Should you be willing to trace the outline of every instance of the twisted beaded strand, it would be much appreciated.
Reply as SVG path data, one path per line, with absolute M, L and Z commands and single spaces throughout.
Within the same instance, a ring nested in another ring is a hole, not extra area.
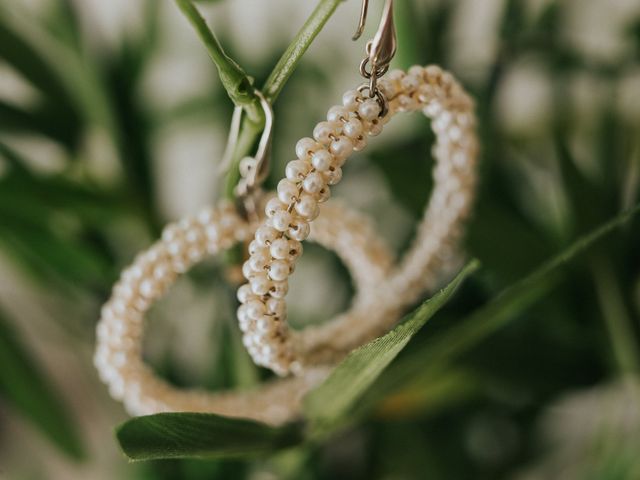
M 268 218 L 256 232 L 253 249 L 242 271 L 248 281 L 238 318 L 244 325 L 244 341 L 255 363 L 270 368 L 279 375 L 300 374 L 324 346 L 332 352 L 339 352 L 341 342 L 345 348 L 367 341 L 378 328 L 358 329 L 356 335 L 339 335 L 351 322 L 336 322 L 328 329 L 316 328 L 294 334 L 288 328 L 283 300 L 288 288 L 288 277 L 293 273 L 296 260 L 301 252 L 300 243 L 309 235 L 310 223 L 319 215 L 319 205 L 330 197 L 330 187 L 341 180 L 343 164 L 351 153 L 366 148 L 367 137 L 380 134 L 384 125 L 398 112 L 420 110 L 432 120 L 432 127 L 438 139 L 434 149 L 436 164 L 434 172 L 435 187 L 412 248 L 386 282 L 367 297 L 370 301 L 354 311 L 350 319 L 355 321 L 370 316 L 369 327 L 387 326 L 388 322 L 376 312 L 391 313 L 416 300 L 425 289 L 433 286 L 436 277 L 451 260 L 461 233 L 461 225 L 469 213 L 475 187 L 475 163 L 478 149 L 474 128 L 473 102 L 451 75 L 434 66 L 411 68 L 408 73 L 393 71 L 379 82 L 380 90 L 388 101 L 388 114 L 379 118 L 381 107 L 375 99 L 364 97 L 357 89 L 344 93 L 342 105 L 330 108 L 326 121 L 320 122 L 313 131 L 313 138 L 303 138 L 296 145 L 297 159 L 287 164 L 285 177 L 277 186 L 278 197 L 268 203 L 265 212 Z M 285 242 L 292 242 L 292 254 L 284 256 L 278 246 Z M 248 322 L 244 317 L 249 303 L 256 317 Z M 335 336 L 331 343 L 322 333 L 330 331 Z M 273 299 L 278 299 L 278 310 L 269 309 Z
M 177 389 L 158 377 L 142 360 L 142 342 L 144 331 L 144 315 L 154 302 L 158 301 L 181 274 L 208 255 L 214 255 L 238 242 L 248 240 L 258 225 L 245 222 L 230 202 L 223 202 L 218 207 L 205 209 L 198 214 L 166 227 L 159 241 L 137 257 L 132 265 L 124 271 L 114 287 L 111 299 L 104 305 L 97 329 L 97 343 L 94 361 L 101 379 L 106 383 L 113 398 L 122 401 L 130 415 L 141 415 L 170 411 L 198 411 L 250 418 L 277 424 L 299 415 L 302 396 L 326 376 L 328 369 L 321 366 L 307 371 L 304 376 L 270 382 L 247 392 L 218 392 L 188 391 Z M 351 272 L 359 292 L 357 298 L 382 279 L 390 269 L 392 259 L 384 243 L 376 237 L 373 229 L 362 215 L 349 211 L 345 205 L 328 205 L 323 219 L 318 224 L 311 239 L 328 248 L 336 250 Z M 273 298 L 268 307 L 278 312 L 283 305 Z M 245 300 L 242 288 L 238 296 Z

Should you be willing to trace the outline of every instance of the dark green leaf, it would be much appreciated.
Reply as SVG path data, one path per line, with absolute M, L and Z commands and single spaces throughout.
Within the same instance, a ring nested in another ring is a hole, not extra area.
M 389 368 L 372 389 L 365 400 L 360 405 L 361 410 L 365 411 L 381 401 L 385 396 L 418 377 L 435 376 L 440 375 L 444 369 L 448 367 L 452 359 L 462 354 L 481 342 L 511 321 L 550 291 L 557 283 L 565 265 L 605 236 L 625 224 L 640 211 L 640 205 L 633 209 L 623 213 L 584 236 L 523 279 L 506 289 L 491 302 L 470 315 L 444 333 L 432 338 L 424 348 L 418 349 L 411 355 L 402 359 Z
M 85 455 L 81 440 L 78 435 L 75 426 L 47 378 L 32 359 L 26 348 L 19 339 L 17 334 L 2 315 L 0 315 L 0 381 L 0 395 L 32 422 L 54 443 L 62 450 L 73 458 L 80 459 Z
M 413 312 L 401 324 L 385 335 L 355 350 L 336 368 L 325 382 L 307 395 L 304 402 L 306 414 L 313 423 L 317 431 L 321 433 L 336 426 L 342 421 L 356 405 L 360 398 L 411 339 L 434 314 L 451 298 L 460 284 L 479 267 L 479 263 L 474 261 L 464 268 L 452 282 Z
M 53 101 L 55 100 L 60 107 L 64 107 L 67 112 L 72 109 L 64 83 L 55 70 L 26 36 L 17 31 L 10 23 L 7 12 L 0 11 L 0 57 L 24 77 L 28 81 L 48 98 Z
M 213 414 L 195 413 L 162 413 L 132 419 L 117 428 L 117 437 L 123 452 L 133 461 L 157 459 L 184 458 L 246 457 L 268 453 L 300 443 L 302 439 L 302 424 L 289 424 L 282 427 L 272 427 L 265 424 L 245 419 L 225 417 Z

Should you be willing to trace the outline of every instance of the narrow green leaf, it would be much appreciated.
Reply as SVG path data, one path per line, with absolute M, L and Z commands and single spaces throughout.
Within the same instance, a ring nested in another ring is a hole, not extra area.
M 640 212 L 640 204 L 632 209 L 621 214 L 587 234 L 527 276 L 506 289 L 487 305 L 477 310 L 442 334 L 430 339 L 426 345 L 396 363 L 383 374 L 359 405 L 358 415 L 363 415 L 387 396 L 419 377 L 437 378 L 450 364 L 452 360 L 477 345 L 513 320 L 547 293 L 557 284 L 561 277 L 562 269 L 565 265 L 605 236 L 625 224 Z
M 330 429 L 344 419 L 355 406 L 361 397 L 410 340 L 422 327 L 453 295 L 461 283 L 472 273 L 478 269 L 479 265 L 478 261 L 473 261 L 460 272 L 452 282 L 413 312 L 401 324 L 385 335 L 355 350 L 336 368 L 325 382 L 307 395 L 304 402 L 305 412 L 314 425 L 317 434 Z
M 85 455 L 81 440 L 72 421 L 53 388 L 30 355 L 14 330 L 0 313 L 0 396 L 8 401 L 15 409 L 19 411 L 46 435 L 49 439 L 68 455 L 76 459 L 82 459 Z
M 136 461 L 157 459 L 180 458 L 248 457 L 267 453 L 298 444 L 302 441 L 302 424 L 288 424 L 281 427 L 272 427 L 262 423 L 245 419 L 225 417 L 213 414 L 195 413 L 161 413 L 132 419 L 117 428 L 116 435 L 122 449 L 129 459 Z
M 0 10 L 0 57 L 18 72 L 35 87 L 42 91 L 47 97 L 58 102 L 58 106 L 68 111 L 71 107 L 72 103 L 69 99 L 64 85 L 55 71 L 42 56 L 41 52 L 10 24 L 5 13 Z

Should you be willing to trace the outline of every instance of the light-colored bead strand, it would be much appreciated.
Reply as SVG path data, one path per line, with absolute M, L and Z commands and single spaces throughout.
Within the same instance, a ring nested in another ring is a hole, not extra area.
M 323 206 L 323 218 L 318 218 L 309 239 L 333 249 L 351 273 L 356 287 L 356 295 L 349 311 L 334 320 L 326 323 L 323 328 L 332 329 L 335 323 L 343 324 L 347 327 L 357 324 L 360 335 L 367 335 L 366 330 L 370 328 L 359 316 L 350 314 L 361 304 L 368 302 L 369 293 L 388 275 L 392 260 L 387 247 L 377 234 L 372 223 L 362 215 L 350 210 L 343 202 L 332 201 Z M 250 277 L 250 283 L 240 287 L 238 298 L 241 303 L 238 315 L 245 345 L 256 362 L 263 366 L 263 361 L 273 351 L 270 345 L 264 349 L 266 343 L 277 341 L 281 332 L 278 328 L 286 318 L 285 306 L 283 297 L 288 284 L 271 279 L 262 271 L 272 257 L 292 261 L 300 255 L 302 246 L 295 240 L 295 252 L 287 259 L 278 244 L 292 241 L 284 236 L 277 236 L 272 230 L 268 235 L 257 230 L 255 238 L 249 247 L 250 257 L 243 267 L 244 273 Z
M 304 376 L 270 382 L 246 392 L 210 392 L 178 390 L 157 376 L 142 360 L 142 340 L 144 332 L 144 314 L 168 289 L 178 276 L 207 255 L 212 255 L 252 236 L 257 225 L 245 223 L 230 203 L 223 203 L 217 208 L 204 210 L 199 214 L 166 227 L 161 240 L 136 258 L 133 264 L 122 273 L 120 281 L 114 286 L 112 298 L 105 304 L 97 330 L 97 343 L 94 362 L 102 379 L 115 399 L 123 401 L 128 412 L 134 416 L 170 411 L 200 411 L 255 419 L 275 424 L 290 420 L 300 415 L 302 397 L 328 374 L 328 367 L 307 370 Z M 391 256 L 383 243 L 369 230 L 373 238 L 364 239 L 356 245 L 344 245 L 344 233 L 350 230 L 355 222 L 364 223 L 359 214 L 347 211 L 343 221 L 345 207 L 327 205 L 326 223 L 320 222 L 310 239 L 330 249 L 336 249 L 341 257 L 352 259 L 348 266 L 361 292 L 368 290 L 373 282 L 379 282 L 390 269 Z
M 450 274 L 457 265 L 455 253 L 464 230 L 461 226 L 470 214 L 477 179 L 476 164 L 478 145 L 475 130 L 474 104 L 472 100 L 450 74 L 435 66 L 425 67 L 413 67 L 406 73 L 398 70 L 392 72 L 379 84 L 382 91 L 391 98 L 390 109 L 398 112 L 422 109 L 423 113 L 432 121 L 431 125 L 436 135 L 434 150 L 436 165 L 434 169 L 434 189 L 411 247 L 389 279 L 389 290 L 402 294 L 398 301 L 404 306 L 413 303 L 425 289 L 434 289 L 438 278 Z
M 380 87 L 389 102 L 389 112 L 384 118 L 378 118 L 380 107 L 374 99 L 366 98 L 355 90 L 344 93 L 342 106 L 331 107 L 326 122 L 321 122 L 314 130 L 314 138 L 301 139 L 296 146 L 297 159 L 289 163 L 286 170 L 287 177 L 278 184 L 279 201 L 268 205 L 266 214 L 271 218 L 257 231 L 256 240 L 267 245 L 275 239 L 293 238 L 300 242 L 308 234 L 309 224 L 318 214 L 317 208 L 308 208 L 309 196 L 320 200 L 330 196 L 329 186 L 340 181 L 342 166 L 353 150 L 365 148 L 367 136 L 376 136 L 395 113 L 423 109 L 425 114 L 433 119 L 432 127 L 439 139 L 434 152 L 437 161 L 434 176 L 436 185 L 414 245 L 396 272 L 390 276 L 391 281 L 369 298 L 386 309 L 394 310 L 414 301 L 426 287 L 431 287 L 460 236 L 460 226 L 468 213 L 475 186 L 475 159 L 477 152 L 474 125 L 473 102 L 451 75 L 436 67 L 412 67 L 408 74 L 396 70 L 380 81 Z M 320 343 L 314 342 L 313 335 L 304 338 L 302 345 L 294 345 L 286 321 L 286 310 L 281 315 L 269 318 L 278 334 L 260 339 L 252 350 L 265 353 L 253 356 L 255 362 L 269 367 L 279 374 L 298 373 L 304 370 L 306 348 L 317 353 Z M 283 262 L 267 255 L 258 262 L 251 262 L 245 273 L 246 278 L 265 275 L 275 281 L 284 282 L 293 271 L 295 258 Z M 463 162 L 447 162 L 454 153 L 465 158 Z M 265 303 L 273 293 L 268 291 L 263 296 Z M 324 345 L 335 352 L 337 345 Z M 366 305 L 368 311 L 374 311 L 371 305 Z M 454 209 L 442 213 L 448 206 Z M 368 340 L 363 334 L 359 339 Z M 451 146 L 455 152 L 446 150 Z

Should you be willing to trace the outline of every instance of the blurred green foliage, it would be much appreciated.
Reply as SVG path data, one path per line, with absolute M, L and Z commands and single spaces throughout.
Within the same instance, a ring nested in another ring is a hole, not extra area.
M 481 190 L 466 242 L 470 256 L 480 259 L 483 269 L 461 288 L 456 297 L 418 333 L 362 398 L 363 413 L 354 424 L 334 434 L 329 442 L 313 442 L 273 456 L 249 460 L 169 460 L 128 469 L 131 478 L 257 478 L 259 472 L 271 472 L 275 478 L 513 478 L 545 462 L 549 455 L 540 436 L 540 420 L 561 397 L 637 377 L 640 325 L 639 222 L 633 219 L 569 263 L 557 277 L 555 273 L 537 284 L 512 284 L 587 233 L 637 204 L 640 176 L 640 113 L 625 117 L 617 106 L 623 79 L 640 67 L 640 17 L 629 17 L 622 32 L 623 54 L 606 58 L 589 56 L 568 40 L 563 20 L 570 2 L 546 2 L 532 14 L 527 2 L 505 0 L 501 15 L 496 52 L 486 71 L 457 72 L 477 100 L 482 148 Z M 163 221 L 155 179 L 152 140 L 161 128 L 186 118 L 195 121 L 213 113 L 225 124 L 232 109 L 222 88 L 212 88 L 205 98 L 193 98 L 169 111 L 160 111 L 142 100 L 143 78 L 162 39 L 158 1 L 144 1 L 144 27 L 138 34 L 125 36 L 118 47 L 94 52 L 73 2 L 58 0 L 36 19 L 21 14 L 20 6 L 0 4 L 0 60 L 36 92 L 35 100 L 26 105 L 0 99 L 0 248 L 3 255 L 30 278 L 36 288 L 43 288 L 69 305 L 65 326 L 85 348 L 117 272 L 130 258 L 122 225 L 137 232 L 142 244 L 157 235 Z M 0 396 L 3 415 L 21 414 L 31 419 L 62 451 L 80 458 L 78 416 L 65 410 L 20 331 L 22 317 L 3 312 L 0 334 Z M 397 66 L 435 63 L 455 68 L 450 46 L 458 1 L 416 1 L 396 2 L 400 44 Z M 369 154 L 400 207 L 417 219 L 427 198 L 431 164 L 416 159 L 416 152 L 427 153 L 433 138 L 422 130 L 400 140 L 387 142 Z M 553 110 L 544 127 L 516 133 L 501 122 L 500 99 L 511 71 L 531 57 L 549 81 Z M 603 419 L 601 427 L 589 430 L 592 448 L 561 461 L 574 462 L 575 478 L 632 479 L 640 461 L 628 452 L 640 449 L 640 431 L 628 437 Z M 225 387 L 265 374 L 243 364 L 235 334 L 227 332 L 213 339 L 222 358 L 210 384 Z M 107 182 L 88 167 L 86 138 L 97 129 L 105 132 L 119 162 L 119 174 Z M 11 142 L 18 137 L 47 139 L 63 152 L 63 165 L 52 173 L 35 167 L 48 159 L 31 158 Z M 588 129 L 572 90 L 578 77 L 597 85 L 605 100 L 596 104 Z M 293 92 L 303 84 L 320 92 L 326 85 L 328 73 L 304 62 L 288 84 Z M 266 78 L 280 51 L 250 70 L 259 85 Z M 80 301 L 93 305 L 91 316 L 76 315 L 72 305 Z M 170 359 L 159 369 L 178 382 Z M 240 374 L 227 371 L 236 362 L 246 370 Z M 281 103 L 295 103 L 284 87 Z M 638 411 L 637 396 L 630 399 L 629 412 Z M 630 412 L 629 429 L 640 426 Z M 590 415 L 599 416 L 605 409 L 593 408 Z M 219 36 L 232 55 L 235 48 Z M 105 430 L 104 442 L 115 441 Z

